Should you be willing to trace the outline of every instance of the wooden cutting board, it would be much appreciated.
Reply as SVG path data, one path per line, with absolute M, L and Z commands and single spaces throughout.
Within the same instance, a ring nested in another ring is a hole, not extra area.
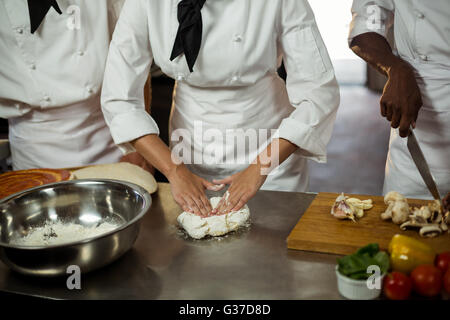
M 395 234 L 401 234 L 413 237 L 422 241 L 428 244 L 438 252 L 450 251 L 450 235 L 447 233 L 435 238 L 423 238 L 414 230 L 402 231 L 399 226 L 389 221 L 382 221 L 379 215 L 387 209 L 383 197 L 377 196 L 355 195 L 347 195 L 363 200 L 368 199 L 372 199 L 374 204 L 373 208 L 365 212 L 364 217 L 354 222 L 350 220 L 339 220 L 333 217 L 330 212 L 333 204 L 338 195 L 335 193 L 319 193 L 293 229 L 287 239 L 287 245 L 289 249 L 294 249 L 307 251 L 345 255 L 353 253 L 359 248 L 370 243 L 378 243 L 381 249 L 386 250 L 391 239 Z M 431 201 L 419 200 L 412 200 L 408 199 L 409 206 L 420 206 L 428 203 Z

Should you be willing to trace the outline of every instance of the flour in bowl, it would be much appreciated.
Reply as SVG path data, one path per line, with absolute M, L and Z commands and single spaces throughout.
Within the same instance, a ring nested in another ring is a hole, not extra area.
M 64 223 L 60 221 L 48 223 L 41 227 L 36 227 L 31 229 L 25 237 L 18 237 L 10 241 L 10 244 L 25 246 L 35 246 L 56 245 L 63 244 L 95 237 L 104 234 L 117 228 L 119 224 L 108 222 L 104 222 L 95 226 L 89 227 L 74 223 Z

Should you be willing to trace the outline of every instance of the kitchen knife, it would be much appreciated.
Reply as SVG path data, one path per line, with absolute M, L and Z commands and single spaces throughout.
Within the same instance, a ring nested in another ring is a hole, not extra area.
M 423 153 L 419 145 L 415 135 L 411 126 L 410 128 L 410 132 L 408 136 L 407 142 L 407 146 L 410 153 L 414 162 L 428 189 L 434 198 L 440 202 L 442 209 L 442 204 L 441 197 L 434 179 L 427 163 Z

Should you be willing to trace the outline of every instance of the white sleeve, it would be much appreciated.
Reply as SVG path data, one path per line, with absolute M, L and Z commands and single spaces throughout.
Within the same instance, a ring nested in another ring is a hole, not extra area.
M 351 11 L 352 11 L 352 19 L 348 39 L 349 46 L 353 38 L 361 34 L 371 32 L 377 33 L 386 38 L 388 32 L 393 23 L 395 6 L 392 0 L 354 0 Z
M 127 0 L 124 5 L 112 39 L 106 65 L 101 99 L 103 112 L 115 143 L 129 149 L 129 142 L 148 134 L 160 134 L 157 124 L 145 109 L 144 94 L 144 86 L 148 76 L 153 57 L 149 40 L 146 4 L 145 0 Z
M 290 102 L 295 109 L 289 116 L 282 121 L 278 131 L 278 136 L 291 142 L 299 147 L 298 153 L 303 156 L 319 162 L 326 162 L 326 147 L 330 139 L 340 100 L 339 89 L 334 73 L 333 67 L 327 51 L 316 24 L 312 10 L 306 0 L 282 0 L 281 13 L 279 27 L 279 40 L 287 75 L 286 85 Z

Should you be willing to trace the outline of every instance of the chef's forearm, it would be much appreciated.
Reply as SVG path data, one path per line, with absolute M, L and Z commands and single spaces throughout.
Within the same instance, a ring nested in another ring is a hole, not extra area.
M 271 168 L 272 171 L 277 165 L 279 165 L 282 163 L 293 153 L 299 148 L 296 145 L 287 140 L 281 138 L 277 138 L 272 140 L 271 144 L 267 146 L 265 150 L 259 154 L 256 160 L 256 163 L 263 168 Z
M 369 32 L 357 36 L 351 41 L 350 47 L 352 51 L 381 73 L 388 76 L 391 68 L 399 64 L 403 64 L 405 62 L 394 55 L 390 46 L 386 39 L 382 36 L 373 32 Z
M 176 168 L 177 164 L 173 162 L 170 149 L 168 147 L 156 134 L 150 134 L 139 138 L 132 142 L 133 145 L 138 152 L 153 166 L 157 169 L 169 179 L 170 175 Z

